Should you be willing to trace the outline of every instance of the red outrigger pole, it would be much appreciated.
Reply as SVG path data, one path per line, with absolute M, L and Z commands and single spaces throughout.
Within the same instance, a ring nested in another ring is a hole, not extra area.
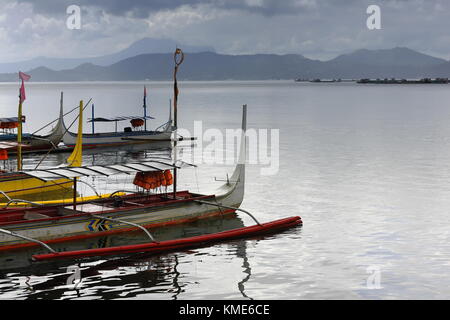
M 302 225 L 301 217 L 295 216 L 257 225 L 230 230 L 217 233 L 198 236 L 180 239 L 157 242 L 156 241 L 143 244 L 122 246 L 83 250 L 60 252 L 54 252 L 46 254 L 35 255 L 31 256 L 34 261 L 41 261 L 59 259 L 79 258 L 126 254 L 133 253 L 159 253 L 176 250 L 204 246 L 216 242 L 253 236 L 278 232 L 295 226 Z

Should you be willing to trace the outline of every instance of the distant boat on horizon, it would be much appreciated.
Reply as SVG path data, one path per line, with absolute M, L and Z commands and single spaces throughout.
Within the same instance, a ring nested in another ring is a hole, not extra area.
M 314 79 L 305 79 L 300 78 L 293 80 L 296 82 L 302 82 L 321 83 L 326 83 L 345 82 L 354 82 L 357 80 L 349 79 L 340 79 L 342 78 L 334 79 L 322 79 L 318 78 Z
M 370 79 L 364 78 L 366 79 L 361 79 L 357 81 L 357 83 L 362 84 L 448 84 L 450 79 L 446 78 L 436 78 L 434 79 L 430 78 L 414 79 L 397 79 L 393 78 L 387 79 L 389 78 L 381 79 Z

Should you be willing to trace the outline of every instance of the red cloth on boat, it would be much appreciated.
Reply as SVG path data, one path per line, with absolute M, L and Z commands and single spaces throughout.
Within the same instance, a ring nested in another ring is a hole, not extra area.
M 21 104 L 24 100 L 25 102 L 26 97 L 24 83 L 24 81 L 28 81 L 31 77 L 31 76 L 19 71 L 19 77 L 22 81 L 20 89 L 20 93 L 19 98 L 20 98 L 20 102 Z

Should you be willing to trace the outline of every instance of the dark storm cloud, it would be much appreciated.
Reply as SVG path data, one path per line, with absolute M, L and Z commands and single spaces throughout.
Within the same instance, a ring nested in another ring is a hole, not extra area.
M 197 5 L 201 3 L 209 2 L 211 1 L 199 0 L 192 0 L 188 1 L 176 0 L 172 1 L 158 0 L 136 0 L 132 1 L 114 0 L 40 0 L 36 1 L 28 0 L 18 0 L 18 2 L 25 2 L 33 4 L 34 9 L 38 13 L 64 14 L 66 9 L 70 5 L 78 5 L 84 7 L 96 7 L 101 9 L 108 13 L 116 15 L 122 15 L 127 13 L 131 13 L 137 17 L 146 16 L 149 12 L 153 12 L 166 9 L 173 9 L 186 4 Z
M 69 5 L 78 5 L 85 8 L 94 7 L 98 8 L 110 14 L 118 16 L 128 14 L 134 17 L 141 18 L 162 10 L 172 10 L 184 6 L 198 7 L 199 6 L 207 6 L 220 9 L 242 11 L 270 16 L 277 15 L 291 15 L 305 12 L 307 13 L 313 10 L 328 9 L 333 11 L 337 11 L 346 8 L 370 4 L 403 6 L 410 4 L 425 3 L 426 1 L 422 0 L 133 0 L 129 1 L 123 0 L 16 0 L 19 2 L 31 3 L 36 13 L 59 14 L 63 14 Z M 430 4 L 434 1 L 428 1 Z
M 29 44 L 30 53 L 39 48 L 41 55 L 51 55 L 62 41 L 72 46 L 69 53 L 83 50 L 89 42 L 90 55 L 98 55 L 128 47 L 133 41 L 147 37 L 175 39 L 192 45 L 213 46 L 218 52 L 232 54 L 257 53 L 300 53 L 312 58 L 327 59 L 362 48 L 373 49 L 384 49 L 399 46 L 450 59 L 450 37 L 449 33 L 450 1 L 446 0 L 133 0 L 0 0 L 0 37 L 4 44 L 0 56 L 9 49 L 9 56 L 15 56 L 17 52 L 26 52 L 16 48 Z M 71 32 L 65 29 L 66 10 L 69 5 L 81 5 L 83 29 Z M 382 30 L 371 31 L 366 27 L 367 7 L 374 4 L 381 7 Z
M 84 7 L 96 7 L 101 9 L 110 14 L 119 15 L 130 14 L 133 16 L 141 18 L 149 14 L 163 10 L 170 10 L 185 6 L 196 7 L 202 5 L 206 5 L 215 8 L 230 10 L 238 10 L 257 13 L 270 16 L 280 14 L 294 14 L 315 7 L 318 2 L 325 2 L 317 0 L 187 0 L 136 0 L 132 1 L 116 0 L 40 0 L 36 1 L 28 0 L 18 0 L 18 2 L 32 3 L 36 13 L 59 14 L 65 13 L 66 8 L 70 5 L 78 5 Z M 349 3 L 354 0 L 347 1 Z

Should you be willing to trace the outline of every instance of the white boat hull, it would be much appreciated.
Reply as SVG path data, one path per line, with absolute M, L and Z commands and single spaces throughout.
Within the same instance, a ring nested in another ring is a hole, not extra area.
M 143 131 L 135 131 L 130 133 L 117 133 L 113 132 L 109 133 L 87 134 L 83 134 L 83 147 L 111 146 L 135 143 L 165 143 L 170 144 L 172 132 L 170 131 L 159 132 Z M 63 137 L 63 143 L 69 147 L 74 147 L 76 144 L 76 135 L 70 132 L 67 132 Z

